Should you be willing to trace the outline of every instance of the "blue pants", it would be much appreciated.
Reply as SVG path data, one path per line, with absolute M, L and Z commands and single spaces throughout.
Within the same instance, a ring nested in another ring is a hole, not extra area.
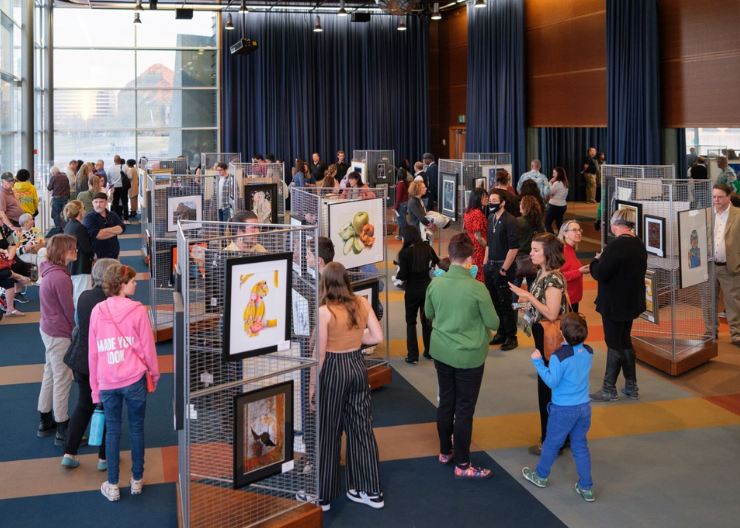
M 63 197 L 53 197 L 51 203 L 51 215 L 55 225 L 59 233 L 62 233 L 64 230 L 62 226 L 62 222 L 61 217 L 64 208 L 68 202 L 69 198 Z
M 579 477 L 578 485 L 582 489 L 591 489 L 593 485 L 591 473 L 591 462 L 587 439 L 587 434 L 591 424 L 591 406 L 589 402 L 583 404 L 571 406 L 560 406 L 550 402 L 548 406 L 549 416 L 546 438 L 543 445 L 539 463 L 535 471 L 539 477 L 545 478 L 549 476 L 551 467 L 558 455 L 559 450 L 564 444 L 566 437 L 570 434 L 571 448 Z
M 398 235 L 400 236 L 404 228 L 409 225 L 407 219 L 406 215 L 408 211 L 408 202 L 403 202 L 398 205 L 398 221 L 397 219 L 398 225 Z
M 140 380 L 126 387 L 116 389 L 100 391 L 100 399 L 104 406 L 106 427 L 106 453 L 108 465 L 108 482 L 112 484 L 118 484 L 119 476 L 119 459 L 123 401 L 125 401 L 128 413 L 133 478 L 137 480 L 143 478 L 144 464 L 144 425 L 147 393 L 146 374 Z

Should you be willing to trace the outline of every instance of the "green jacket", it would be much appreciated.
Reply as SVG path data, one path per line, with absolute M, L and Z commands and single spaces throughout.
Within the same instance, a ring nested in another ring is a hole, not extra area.
M 425 311 L 426 317 L 434 320 L 430 346 L 430 353 L 433 358 L 453 367 L 465 369 L 478 367 L 483 364 L 487 355 L 491 336 L 489 330 L 494 331 L 498 329 L 499 321 L 488 291 L 484 284 L 474 279 L 464 267 L 457 265 L 452 265 L 447 273 L 433 279 L 426 292 Z

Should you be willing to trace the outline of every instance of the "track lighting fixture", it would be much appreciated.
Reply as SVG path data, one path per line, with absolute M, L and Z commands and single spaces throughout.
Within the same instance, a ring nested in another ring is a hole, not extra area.
M 323 32 L 323 29 L 320 23 L 320 18 L 317 14 L 316 19 L 316 23 L 313 29 L 314 32 Z
M 142 0 L 137 0 L 136 3 L 134 10 L 137 11 L 143 11 L 144 9 L 142 5 Z
M 337 16 L 348 16 L 348 14 L 346 10 L 345 9 L 345 0 L 341 0 L 340 3 L 340 8 L 337 13 Z
M 476 8 L 485 8 L 486 6 L 485 0 L 476 0 L 474 6 Z
M 399 23 L 397 27 L 397 30 L 400 31 L 405 31 L 407 30 L 407 26 L 406 26 L 404 17 L 400 15 L 399 19 Z
M 441 20 L 442 16 L 439 10 L 439 4 L 440 3 L 436 2 L 433 5 L 433 12 L 431 16 L 432 21 L 433 20 Z
M 141 24 L 140 14 L 139 12 L 135 12 L 135 15 L 133 23 L 136 24 Z
M 232 17 L 231 13 L 228 13 L 227 16 L 227 20 L 225 26 L 225 30 L 234 30 L 235 28 L 232 21 Z

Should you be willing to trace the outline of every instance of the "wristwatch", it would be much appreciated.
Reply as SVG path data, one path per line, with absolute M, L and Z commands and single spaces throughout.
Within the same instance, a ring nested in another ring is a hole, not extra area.
M 508 271 L 508 270 L 502 267 L 501 270 L 502 272 L 507 273 Z

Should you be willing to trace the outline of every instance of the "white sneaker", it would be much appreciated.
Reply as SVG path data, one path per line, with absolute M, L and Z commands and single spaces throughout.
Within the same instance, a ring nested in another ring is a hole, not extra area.
M 144 484 L 144 479 L 135 480 L 132 475 L 130 482 L 131 484 L 131 494 L 134 495 L 141 494 Z
M 384 501 L 382 493 L 378 494 L 368 494 L 365 492 L 359 492 L 355 490 L 348 490 L 347 497 L 354 502 L 365 504 L 375 509 L 379 509 L 384 507 Z
M 117 501 L 120 499 L 120 495 L 119 486 L 116 484 L 111 484 L 106 480 L 101 486 L 101 493 L 110 501 Z
M 323 511 L 329 511 L 331 506 L 329 502 L 322 500 L 318 500 L 311 496 L 308 496 L 305 491 L 301 490 L 296 495 L 296 499 L 300 502 L 310 502 L 319 505 Z

